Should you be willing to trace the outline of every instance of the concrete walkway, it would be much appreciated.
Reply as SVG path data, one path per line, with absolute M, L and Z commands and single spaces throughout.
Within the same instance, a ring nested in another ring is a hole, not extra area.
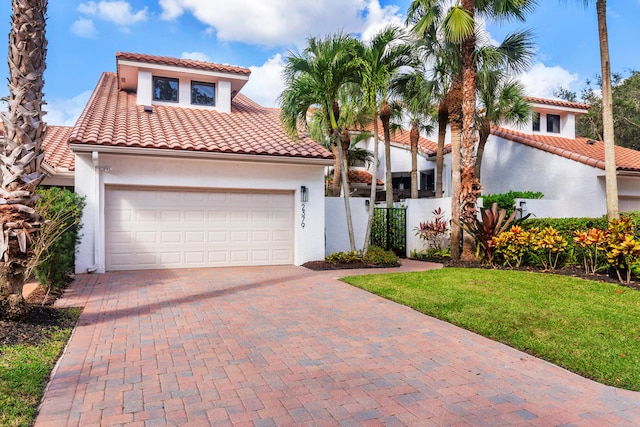
M 273 267 L 127 272 L 79 276 L 58 305 L 85 307 L 74 334 L 46 392 L 35 426 L 214 426 L 359 425 L 374 426 L 529 425 L 546 426 L 561 425 L 600 426 L 640 425 L 640 394 L 597 384 L 533 357 L 340 282 L 335 277 L 358 272 L 312 272 L 301 267 Z M 424 269 L 429 265 L 406 261 L 402 270 Z

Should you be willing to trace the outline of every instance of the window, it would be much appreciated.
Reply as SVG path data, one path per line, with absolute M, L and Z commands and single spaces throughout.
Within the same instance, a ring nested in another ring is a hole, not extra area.
M 178 102 L 178 90 L 179 84 L 178 79 L 173 78 L 159 77 L 153 77 L 153 100 L 157 101 L 174 102 Z
M 533 127 L 533 131 L 540 131 L 540 113 L 534 111 L 532 119 Z
M 215 106 L 215 85 L 212 83 L 207 83 L 192 81 L 191 84 L 191 104 L 196 105 Z
M 420 186 L 420 190 L 435 191 L 435 169 L 431 169 L 421 173 Z
M 547 132 L 552 133 L 560 133 L 560 117 L 559 115 L 547 114 Z

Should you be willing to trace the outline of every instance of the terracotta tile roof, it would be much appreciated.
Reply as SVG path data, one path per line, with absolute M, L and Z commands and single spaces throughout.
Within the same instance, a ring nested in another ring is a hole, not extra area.
M 410 147 L 410 130 L 404 129 L 400 129 L 390 133 L 391 142 L 403 145 Z M 437 143 L 421 136 L 420 137 L 418 143 L 419 151 L 429 156 L 435 156 L 437 152 Z M 382 125 L 380 121 L 378 125 L 379 129 L 379 137 L 381 141 L 384 141 L 384 137 Z M 366 131 L 373 133 L 373 124 L 371 123 L 365 126 Z M 443 153 L 447 153 L 451 151 L 450 145 L 446 145 Z
M 348 172 L 348 176 L 347 178 L 349 182 L 353 184 L 358 184 L 356 183 L 371 185 L 372 180 L 372 176 L 369 172 L 362 170 L 350 169 Z M 383 185 L 384 183 L 379 179 L 376 180 L 376 185 Z
M 136 105 L 136 94 L 118 90 L 116 73 L 104 73 L 74 128 L 70 143 L 80 144 L 196 151 L 224 153 L 323 159 L 333 159 L 333 154 L 309 138 L 302 136 L 298 142 L 286 135 L 280 123 L 277 111 L 259 106 L 240 93 L 233 99 L 231 113 L 223 113 L 213 110 L 154 105 L 152 114 L 145 112 L 142 105 Z
M 207 71 L 231 73 L 246 75 L 250 75 L 251 73 L 250 69 L 234 66 L 219 64 L 187 59 L 180 59 L 168 57 L 124 52 L 120 52 L 116 53 L 116 59 L 160 65 L 174 66 L 179 67 L 195 69 Z
M 555 99 L 538 98 L 532 97 L 525 97 L 531 103 L 535 103 L 554 106 L 572 108 L 576 109 L 589 110 L 590 106 L 586 104 L 571 102 Z
M 48 126 L 42 146 L 45 153 L 44 162 L 53 168 L 59 171 L 75 171 L 75 157 L 70 149 L 69 141 L 73 128 L 66 126 Z
M 567 158 L 591 166 L 604 170 L 604 143 L 601 141 L 596 141 L 581 137 L 577 137 L 573 139 L 559 137 L 546 135 L 537 135 L 526 134 L 502 128 L 493 128 L 491 132 L 493 135 Z M 640 151 L 617 146 L 616 145 L 615 150 L 617 169 L 624 171 L 640 171 Z

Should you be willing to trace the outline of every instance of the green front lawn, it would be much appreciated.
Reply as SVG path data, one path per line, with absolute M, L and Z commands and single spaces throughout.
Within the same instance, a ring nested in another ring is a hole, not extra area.
M 52 332 L 44 332 L 47 336 L 36 345 L 28 344 L 23 344 L 0 346 L 0 426 L 14 427 L 32 425 L 36 414 L 37 408 L 43 395 L 44 387 L 49 378 L 50 374 L 68 339 L 75 323 L 80 314 L 80 309 L 69 309 L 63 314 L 69 318 L 68 325 L 61 328 L 57 328 Z
M 615 285 L 557 275 L 515 271 L 455 268 L 446 268 L 424 272 L 344 277 L 346 282 L 429 315 L 459 326 L 551 362 L 583 376 L 602 383 L 626 389 L 640 391 L 640 291 Z

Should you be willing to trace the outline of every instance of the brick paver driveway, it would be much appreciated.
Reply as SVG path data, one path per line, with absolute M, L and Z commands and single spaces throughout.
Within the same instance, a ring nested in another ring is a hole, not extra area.
M 78 326 L 48 388 L 36 426 L 136 425 L 141 426 L 180 425 L 231 425 L 238 426 L 327 425 L 491 425 L 640 425 L 640 394 L 603 386 L 527 355 L 344 284 L 332 278 L 342 273 L 314 273 L 300 267 L 275 267 L 156 271 L 81 275 L 59 304 L 85 307 Z M 417 264 L 406 262 L 405 268 L 411 269 Z

